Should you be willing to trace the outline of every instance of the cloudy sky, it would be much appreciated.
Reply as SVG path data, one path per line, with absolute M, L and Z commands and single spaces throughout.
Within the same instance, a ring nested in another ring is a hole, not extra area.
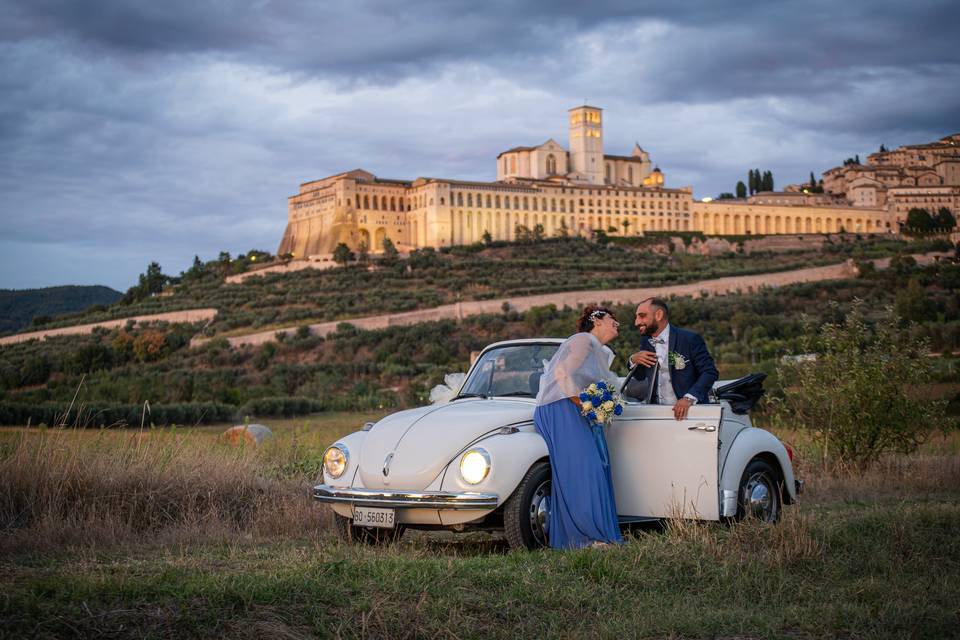
M 626 154 L 635 141 L 648 150 L 672 186 L 692 185 L 697 198 L 731 190 L 751 166 L 773 170 L 778 185 L 802 181 L 857 153 L 931 140 L 960 131 L 960 51 L 956 39 L 960 4 L 954 0 L 805 0 L 537 2 L 430 0 L 421 1 L 139 0 L 0 0 L 0 289 L 66 284 L 103 284 L 126 290 L 153 259 L 172 275 L 188 267 L 195 254 L 210 260 L 221 251 L 276 250 L 286 221 L 286 200 L 302 182 L 358 167 L 391 179 L 430 176 L 492 180 L 498 151 L 554 138 L 567 144 L 565 110 L 586 100 L 605 109 L 606 152 Z

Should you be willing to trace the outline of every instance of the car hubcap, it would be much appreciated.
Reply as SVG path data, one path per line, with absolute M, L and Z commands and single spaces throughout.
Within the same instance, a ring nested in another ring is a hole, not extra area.
M 755 517 L 763 521 L 770 521 L 774 515 L 775 511 L 775 504 L 772 487 L 767 477 L 763 474 L 754 474 L 746 484 L 745 491 L 746 510 L 749 516 Z
M 551 495 L 551 481 L 547 480 L 539 485 L 533 495 L 530 506 L 529 517 L 531 530 L 535 539 L 540 546 L 546 546 L 548 540 L 549 528 L 549 518 Z

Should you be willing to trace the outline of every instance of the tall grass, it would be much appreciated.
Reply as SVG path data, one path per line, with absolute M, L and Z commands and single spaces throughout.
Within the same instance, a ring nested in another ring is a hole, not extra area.
M 211 440 L 177 432 L 139 431 L 86 433 L 69 429 L 21 430 L 2 444 L 0 463 L 0 549 L 25 549 L 75 545 L 100 545 L 106 542 L 162 541 L 228 539 L 240 536 L 301 535 L 319 527 L 326 516 L 312 504 L 309 492 L 310 475 L 317 467 L 290 459 L 298 454 L 295 440 L 264 450 L 231 447 Z

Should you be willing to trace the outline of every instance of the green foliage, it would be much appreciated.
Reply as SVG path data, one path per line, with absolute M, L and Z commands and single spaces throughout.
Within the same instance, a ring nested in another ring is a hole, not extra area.
M 736 197 L 742 199 L 747 197 L 747 188 L 743 181 L 738 181 L 736 184 L 735 191 Z
M 777 372 L 785 389 L 779 417 L 786 424 L 811 431 L 815 440 L 820 443 L 827 461 L 862 469 L 887 452 L 909 453 L 915 450 L 933 430 L 945 426 L 945 403 L 918 395 L 918 389 L 930 382 L 932 367 L 927 340 L 906 335 L 900 330 L 901 320 L 890 308 L 883 311 L 872 326 L 865 319 L 863 302 L 857 301 L 846 311 L 842 320 L 817 327 L 811 323 L 800 345 L 804 353 L 816 353 L 815 358 L 782 362 Z
M 301 397 L 266 397 L 249 401 L 243 407 L 240 413 L 254 417 L 289 417 L 308 414 L 324 410 L 324 404 L 320 401 L 314 399 Z
M 138 284 L 131 288 L 123 295 L 122 302 L 128 304 L 146 299 L 161 292 L 163 288 L 170 280 L 169 276 L 163 274 L 159 263 L 154 261 L 149 264 L 145 273 L 140 274 Z
M 37 289 L 11 290 L 0 290 L 0 333 L 15 332 L 26 328 L 32 324 L 38 328 L 49 323 L 53 315 L 76 313 L 98 305 L 109 305 L 118 301 L 122 294 L 106 286 L 61 286 Z
M 941 207 L 939 210 L 934 222 L 937 228 L 944 230 L 952 230 L 956 228 L 956 219 L 951 210 L 945 207 Z
M 26 403 L 0 401 L 0 425 L 24 425 L 29 423 L 33 425 L 91 427 L 112 427 L 139 426 L 142 422 L 147 425 L 191 425 L 224 423 L 234 419 L 237 408 L 220 403 L 184 403 L 161 405 L 151 405 L 147 408 L 142 404 L 94 403 L 71 406 L 69 402 Z
M 340 242 L 335 248 L 333 252 L 333 260 L 338 264 L 345 265 L 354 260 L 354 254 L 345 243 Z
M 914 231 L 921 232 L 927 232 L 932 231 L 935 227 L 935 222 L 933 218 L 926 209 L 918 208 L 911 208 L 908 212 L 906 221 L 907 227 Z

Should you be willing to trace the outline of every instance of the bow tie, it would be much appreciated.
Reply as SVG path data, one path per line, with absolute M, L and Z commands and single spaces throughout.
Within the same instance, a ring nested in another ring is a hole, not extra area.
M 662 338 L 656 337 L 652 337 L 649 339 L 650 343 L 655 345 L 660 344 L 664 344 L 665 342 Z

